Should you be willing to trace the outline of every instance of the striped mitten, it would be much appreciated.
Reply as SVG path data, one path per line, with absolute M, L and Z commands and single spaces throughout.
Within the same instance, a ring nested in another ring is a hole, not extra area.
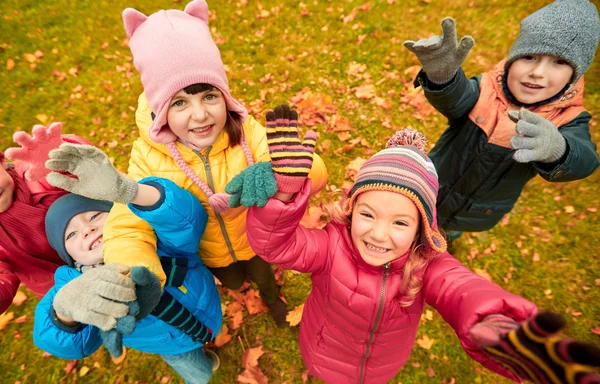
M 552 312 L 542 312 L 511 330 L 510 321 L 505 316 L 497 315 L 489 316 L 483 321 L 472 328 L 471 333 L 476 343 L 496 361 L 522 379 L 538 384 L 600 384 L 600 377 L 594 371 L 594 367 L 600 367 L 600 349 L 592 344 L 559 337 L 555 334 L 566 325 L 562 315 Z M 487 333 L 495 328 L 497 332 L 496 341 Z
M 305 133 L 303 142 L 301 142 L 298 134 L 298 116 L 296 111 L 290 110 L 289 105 L 280 105 L 272 111 L 267 112 L 266 116 L 267 138 L 271 161 L 271 165 L 277 181 L 278 191 L 292 194 L 298 192 L 302 187 L 312 167 L 313 156 L 316 139 L 316 132 L 311 130 Z

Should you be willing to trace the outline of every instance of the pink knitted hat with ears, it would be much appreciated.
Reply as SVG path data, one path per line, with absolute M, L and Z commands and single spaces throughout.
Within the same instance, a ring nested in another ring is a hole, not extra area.
M 240 115 L 243 123 L 248 115 L 246 109 L 230 95 L 228 82 L 219 51 L 212 38 L 208 25 L 208 6 L 205 0 L 195 0 L 187 4 L 184 11 L 176 10 L 162 10 L 148 16 L 134 9 L 128 8 L 123 11 L 122 16 L 131 51 L 134 59 L 133 63 L 140 73 L 146 96 L 155 118 L 149 130 L 149 136 L 155 143 L 166 144 L 176 141 L 177 137 L 167 125 L 167 114 L 170 101 L 174 95 L 187 86 L 200 83 L 207 83 L 219 89 L 225 98 L 227 109 Z

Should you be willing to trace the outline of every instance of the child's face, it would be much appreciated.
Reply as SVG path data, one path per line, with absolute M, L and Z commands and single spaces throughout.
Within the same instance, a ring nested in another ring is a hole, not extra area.
M 3 163 L 0 166 L 0 213 L 7 211 L 11 206 L 13 201 L 14 181 L 7 171 L 7 165 Z
M 560 92 L 570 81 L 574 72 L 572 67 L 565 61 L 556 57 L 547 55 L 531 55 L 518 59 L 512 63 L 509 69 L 507 80 L 507 86 L 510 91 L 518 101 L 524 104 L 533 104 L 551 98 Z
M 227 119 L 227 111 L 225 99 L 222 94 L 217 88 L 192 95 L 186 93 L 182 90 L 171 99 L 167 117 L 167 121 L 169 126 L 179 139 L 192 144 L 201 149 L 205 148 L 212 145 L 225 126 Z
M 103 241 L 103 226 L 109 212 L 91 211 L 87 211 L 74 216 L 69 222 L 65 230 L 65 247 L 70 256 L 78 263 L 82 265 L 94 265 L 103 261 L 102 251 Z
M 408 198 L 398 193 L 386 191 L 368 191 L 359 195 L 354 206 L 351 225 L 351 236 L 354 243 L 365 262 L 374 266 L 379 266 L 399 258 L 407 252 L 415 240 L 420 226 L 420 215 L 414 203 Z

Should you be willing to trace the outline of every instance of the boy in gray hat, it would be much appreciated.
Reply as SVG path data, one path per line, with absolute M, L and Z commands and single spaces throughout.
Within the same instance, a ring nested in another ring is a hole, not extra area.
M 415 86 L 422 86 L 429 102 L 449 120 L 449 126 L 429 154 L 441 177 L 437 206 L 439 225 L 446 230 L 450 239 L 457 238 L 464 231 L 484 231 L 492 228 L 512 209 L 527 182 L 538 174 L 548 181 L 561 182 L 582 179 L 592 174 L 600 163 L 595 144 L 591 140 L 588 124 L 592 116 L 583 107 L 583 75 L 591 66 L 600 36 L 597 8 L 587 0 L 558 0 L 533 13 L 521 21 L 520 33 L 510 50 L 508 57 L 487 73 L 468 79 L 460 67 L 474 44 L 474 38 L 465 35 L 457 44 L 455 21 L 446 17 L 442 22 L 443 35 L 417 41 L 406 41 L 403 45 L 417 56 L 423 68 L 415 80 Z

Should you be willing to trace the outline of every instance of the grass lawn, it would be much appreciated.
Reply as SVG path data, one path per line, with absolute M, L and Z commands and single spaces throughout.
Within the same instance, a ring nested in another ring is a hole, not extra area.
M 266 110 L 289 100 L 328 100 L 338 109 L 331 112 L 354 128 L 347 133 L 333 132 L 320 122 L 315 125 L 320 134 L 320 153 L 329 168 L 331 186 L 313 202 L 332 200 L 337 194 L 330 192 L 343 184 L 347 165 L 357 157 L 367 158 L 372 150 L 380 150 L 395 128 L 411 126 L 425 132 L 433 144 L 445 128 L 445 118 L 422 103 L 421 94 L 408 86 L 418 60 L 402 46 L 402 41 L 441 33 L 440 20 L 449 14 L 457 20 L 458 35 L 471 34 L 477 42 L 463 67 L 469 76 L 488 70 L 505 56 L 518 32 L 519 20 L 549 1 L 439 0 L 306 1 L 278 0 L 210 0 L 211 28 L 228 71 L 231 93 L 245 104 L 261 122 Z M 3 0 L 0 13 L 0 149 L 11 146 L 12 132 L 41 123 L 64 122 L 64 132 L 82 135 L 106 151 L 120 169 L 126 170 L 132 141 L 138 136 L 134 116 L 141 85 L 125 41 L 120 12 L 130 6 L 148 14 L 162 8 L 184 8 L 186 1 L 138 0 Z M 519 202 L 503 224 L 488 232 L 463 235 L 454 254 L 470 268 L 487 272 L 494 282 L 537 303 L 540 308 L 556 310 L 567 315 L 569 335 L 600 344 L 600 337 L 590 330 L 600 326 L 600 187 L 600 171 L 585 180 L 564 184 L 551 184 L 538 177 L 527 186 Z M 182 382 L 159 357 L 129 350 L 125 362 L 114 364 L 104 349 L 83 360 L 69 373 L 65 372 L 66 360 L 45 356 L 32 343 L 33 312 L 37 301 L 29 291 L 23 290 L 29 298 L 22 305 L 9 308 L 21 322 L 11 321 L 0 333 L 0 376 L 2 383 L 141 383 Z M 233 384 L 242 370 L 243 349 L 264 345 L 259 367 L 273 383 L 301 383 L 304 370 L 297 343 L 298 328 L 277 329 L 266 313 L 251 316 L 245 313 L 243 326 L 232 332 L 234 338 L 218 350 L 222 363 L 212 382 Z M 416 344 L 410 360 L 392 383 L 508 383 L 472 362 L 462 350 L 455 335 L 436 312 L 424 320 L 417 337 L 435 340 L 428 350 Z M 287 272 L 283 290 L 291 309 L 302 303 L 310 290 L 309 277 Z M 594 115 L 600 114 L 600 67 L 597 59 L 586 76 L 585 106 Z M 590 126 L 594 142 L 600 142 L 596 118 Z M 224 294 L 224 303 L 234 299 Z

